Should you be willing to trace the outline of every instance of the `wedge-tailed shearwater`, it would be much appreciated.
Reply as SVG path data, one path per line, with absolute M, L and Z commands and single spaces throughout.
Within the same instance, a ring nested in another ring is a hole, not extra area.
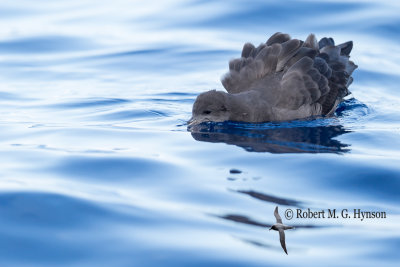
M 323 38 L 318 42 L 314 34 L 310 34 L 305 41 L 293 39 L 287 34 L 278 32 L 272 35 L 266 42 L 256 47 L 250 43 L 245 44 L 240 58 L 234 59 L 229 62 L 229 71 L 222 79 L 222 83 L 228 93 L 214 90 L 199 94 L 192 108 L 192 117 L 188 125 L 197 124 L 208 121 L 220 122 L 225 121 L 255 122 L 284 121 L 323 115 L 331 115 L 344 97 L 349 94 L 348 88 L 354 79 L 350 76 L 357 67 L 349 58 L 353 45 L 352 41 L 337 45 L 332 38 Z
M 282 247 L 286 254 L 288 254 L 287 251 L 285 241 L 285 235 L 284 230 L 293 229 L 294 229 L 294 227 L 285 225 L 282 222 L 282 220 L 278 212 L 278 206 L 275 208 L 274 215 L 276 217 L 276 221 L 277 223 L 271 226 L 271 227 L 269 230 L 273 229 L 271 230 L 279 231 L 280 241 Z

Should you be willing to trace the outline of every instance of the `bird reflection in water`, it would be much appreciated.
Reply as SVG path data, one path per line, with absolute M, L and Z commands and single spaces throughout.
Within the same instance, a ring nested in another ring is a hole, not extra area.
M 290 153 L 335 153 L 340 154 L 350 151 L 349 145 L 342 143 L 334 138 L 343 134 L 351 132 L 340 125 L 318 125 L 318 120 L 299 122 L 295 123 L 281 123 L 277 124 L 271 123 L 257 124 L 232 122 L 230 121 L 220 123 L 208 122 L 193 126 L 188 128 L 195 140 L 216 143 L 224 143 L 239 146 L 250 152 Z

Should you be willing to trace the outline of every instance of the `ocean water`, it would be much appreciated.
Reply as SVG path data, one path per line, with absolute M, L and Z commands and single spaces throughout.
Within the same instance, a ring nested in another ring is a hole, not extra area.
M 92 0 L 52 1 L 4 0 L 0 5 L 0 266 L 378 266 L 398 266 L 400 241 L 400 50 L 399 41 L 400 5 L 398 1 L 187 1 L 172 0 L 166 1 Z M 359 67 L 355 72 L 350 96 L 339 106 L 334 117 L 281 123 L 248 124 L 231 122 L 203 125 L 191 133 L 185 124 L 191 115 L 191 108 L 197 94 L 212 89 L 223 89 L 219 79 L 227 70 L 229 60 L 238 56 L 245 41 L 260 44 L 277 31 L 286 32 L 302 40 L 312 31 L 319 38 L 332 36 L 337 43 L 353 40 L 354 48 L 351 57 Z M 316 210 L 338 209 L 386 212 L 386 219 L 338 218 L 285 218 L 285 209 Z M 278 233 L 267 229 L 275 221 L 273 211 L 277 205 L 284 222 L 297 227 L 286 232 L 287 256 L 281 249 Z

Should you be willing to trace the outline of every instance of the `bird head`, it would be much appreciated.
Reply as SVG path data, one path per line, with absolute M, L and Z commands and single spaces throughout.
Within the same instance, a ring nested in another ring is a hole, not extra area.
M 221 91 L 212 90 L 201 94 L 197 97 L 192 110 L 192 117 L 189 121 L 189 126 L 202 123 L 203 122 L 211 121 L 216 122 L 221 122 L 229 120 L 230 114 L 228 107 L 228 94 Z

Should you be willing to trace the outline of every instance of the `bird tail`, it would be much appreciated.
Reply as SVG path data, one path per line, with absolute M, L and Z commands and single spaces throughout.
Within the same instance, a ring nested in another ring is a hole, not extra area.
M 322 114 L 331 114 L 335 110 L 337 103 L 341 101 L 342 98 L 350 94 L 348 88 L 353 81 L 352 74 L 354 70 L 358 67 L 354 62 L 350 60 L 350 53 L 353 47 L 353 42 L 349 41 L 338 45 L 335 45 L 333 38 L 328 38 L 324 37 L 318 42 L 319 53 L 316 59 L 315 65 L 328 79 L 330 91 L 318 101 L 322 106 Z

